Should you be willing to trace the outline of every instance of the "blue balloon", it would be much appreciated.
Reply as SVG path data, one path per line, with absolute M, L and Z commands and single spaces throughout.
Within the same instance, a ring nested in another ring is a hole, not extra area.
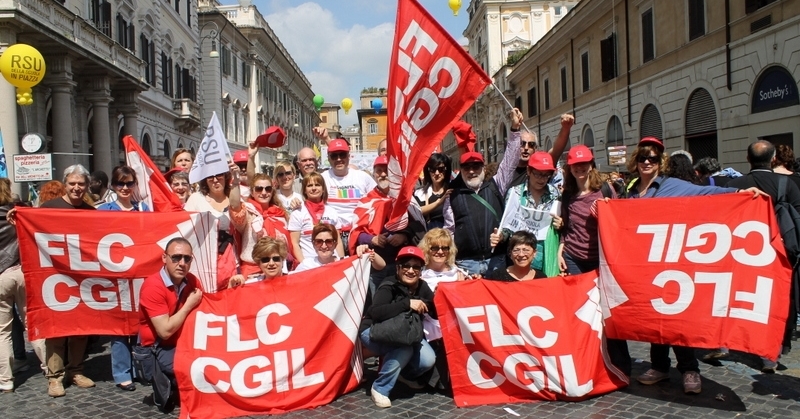
M 371 101 L 372 108 L 374 109 L 376 113 L 379 113 L 383 105 L 382 100 L 380 99 L 375 99 Z

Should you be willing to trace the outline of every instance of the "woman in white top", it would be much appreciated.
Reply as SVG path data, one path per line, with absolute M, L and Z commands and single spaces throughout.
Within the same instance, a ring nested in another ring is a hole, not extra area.
M 276 166 L 274 175 L 278 185 L 278 191 L 277 196 L 280 200 L 284 208 L 290 213 L 299 209 L 303 204 L 303 196 L 296 192 L 295 193 L 293 188 L 296 176 L 292 164 L 287 161 L 280 161 Z
M 312 242 L 317 256 L 305 258 L 303 261 L 293 272 L 300 272 L 322 266 L 336 261 L 335 249 L 338 243 L 338 233 L 335 227 L 329 224 L 321 223 L 314 226 L 312 233 Z M 375 252 L 371 252 L 369 257 L 373 268 L 379 270 L 384 268 L 386 264 L 383 258 Z M 366 252 L 370 252 L 368 245 L 361 245 L 356 248 L 357 255 L 360 257 Z
M 253 283 L 265 280 L 271 280 L 283 275 L 283 268 L 288 252 L 287 247 L 285 242 L 271 237 L 263 237 L 258 241 L 254 247 L 251 255 L 253 260 L 258 264 L 261 272 L 247 277 L 240 274 L 235 275 L 228 280 L 227 288 L 233 288 L 246 284 Z
M 311 173 L 304 178 L 302 184 L 305 201 L 299 210 L 292 213 L 290 217 L 288 228 L 294 248 L 294 255 L 300 263 L 306 258 L 313 258 L 316 254 L 312 242 L 312 231 L 315 226 L 321 223 L 332 224 L 339 233 L 343 224 L 341 216 L 331 207 L 327 205 L 327 189 L 323 177 L 317 173 Z M 337 255 L 344 255 L 343 243 L 339 240 L 336 245 Z
M 240 206 L 236 211 L 231 211 L 229 197 L 233 175 L 231 171 L 207 177 L 199 182 L 199 191 L 191 194 L 184 207 L 185 210 L 195 212 L 210 212 L 218 222 L 218 246 L 217 269 L 217 283 L 218 289 L 226 288 L 228 279 L 236 273 L 237 266 L 236 249 L 234 249 L 233 230 L 243 232 L 247 222 L 245 206 Z M 231 170 L 238 173 L 239 169 L 235 164 L 229 163 Z M 236 186 L 238 189 L 238 175 Z

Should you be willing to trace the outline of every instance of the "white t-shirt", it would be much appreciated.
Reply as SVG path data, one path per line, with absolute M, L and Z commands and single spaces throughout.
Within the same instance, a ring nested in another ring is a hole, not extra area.
M 347 175 L 343 177 L 336 176 L 330 169 L 321 174 L 325 181 L 328 193 L 328 198 L 327 205 L 334 208 L 346 222 L 346 229 L 349 230 L 350 225 L 355 224 L 357 220 L 355 217 L 355 210 L 361 198 L 367 195 L 370 191 L 376 187 L 376 182 L 371 176 L 360 170 L 349 169 Z
M 437 272 L 430 269 L 424 269 L 421 274 L 421 277 L 427 284 L 434 293 L 439 283 L 446 282 L 454 282 L 458 280 L 459 269 L 456 267 L 452 267 L 449 271 Z M 433 318 L 426 313 L 423 317 L 423 329 L 425 334 L 426 340 L 430 341 L 442 338 L 442 334 L 439 320 Z
M 290 213 L 293 212 L 290 208 L 290 204 L 294 199 L 298 199 L 301 204 L 305 201 L 302 195 L 294 191 L 291 196 L 287 197 L 277 190 L 276 192 L 285 210 Z
M 314 225 L 311 215 L 304 204 L 299 210 L 292 212 L 289 219 L 288 230 L 292 232 L 300 231 L 300 246 L 303 253 L 303 260 L 316 257 L 316 252 L 311 241 L 311 236 Z M 319 222 L 334 225 L 339 231 L 343 225 L 343 221 L 336 211 L 329 205 L 325 205 L 322 217 L 320 218 Z
M 323 266 L 323 265 L 320 261 L 318 255 L 313 257 L 308 257 L 303 260 L 295 269 L 292 274 L 312 269 Z
M 206 200 L 206 196 L 199 192 L 195 192 L 190 195 L 184 207 L 184 210 L 192 212 L 210 212 L 218 221 L 218 230 L 227 232 L 230 228 L 231 219 L 230 218 L 227 207 L 221 212 L 213 208 L 210 203 Z

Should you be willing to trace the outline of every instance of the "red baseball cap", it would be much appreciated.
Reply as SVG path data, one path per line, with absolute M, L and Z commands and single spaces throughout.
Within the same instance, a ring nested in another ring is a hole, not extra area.
M 578 145 L 571 148 L 568 154 L 567 163 L 570 165 L 579 163 L 590 162 L 594 160 L 592 152 L 587 146 L 583 145 Z
M 475 162 L 485 163 L 484 159 L 481 153 L 473 151 L 468 151 L 470 152 L 463 153 L 460 158 L 460 164 L 465 164 Z
M 236 163 L 247 163 L 247 162 L 249 158 L 248 151 L 246 150 L 237 150 L 233 155 L 233 162 Z
M 183 170 L 179 168 L 175 168 L 168 171 L 164 174 L 165 180 L 168 180 L 166 181 L 171 182 L 171 177 L 177 173 L 182 172 L 183 172 Z
M 256 138 L 255 142 L 259 147 L 278 148 L 283 147 L 286 143 L 286 135 L 284 131 L 281 127 L 277 126 L 271 126 L 266 129 L 264 133 L 260 135 Z
M 398 254 L 395 261 L 398 261 L 403 258 L 411 257 L 419 259 L 424 265 L 425 259 L 424 254 L 421 249 L 415 246 L 406 246 L 401 249 Z
M 328 153 L 337 152 L 343 151 L 348 152 L 350 151 L 350 146 L 345 140 L 341 139 L 334 139 L 329 143 L 328 148 Z
M 542 151 L 537 151 L 530 157 L 528 162 L 528 166 L 537 170 L 544 171 L 556 171 L 553 161 L 552 156 L 548 152 Z
M 664 147 L 663 143 L 659 139 L 655 137 L 649 136 L 650 137 L 645 137 L 641 139 L 638 145 L 639 147 L 648 145 L 657 147 L 662 153 L 664 151 Z
M 375 160 L 373 166 L 373 167 L 381 165 L 388 165 L 389 161 L 388 157 L 386 156 L 378 156 Z

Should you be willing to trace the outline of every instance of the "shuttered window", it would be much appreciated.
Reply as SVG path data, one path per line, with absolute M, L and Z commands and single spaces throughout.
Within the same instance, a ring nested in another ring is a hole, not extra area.
M 701 134 L 706 134 L 710 132 L 716 132 L 716 119 L 717 119 L 715 106 L 712 98 L 706 89 L 697 89 L 692 94 L 689 100 L 686 112 L 686 137 L 688 138 Z
M 640 128 L 640 138 L 651 136 L 663 141 L 663 129 L 660 115 L 657 109 L 652 105 L 647 105 L 642 112 Z
M 643 53 L 642 62 L 645 63 L 651 61 L 655 56 L 654 31 L 653 11 L 652 8 L 644 12 L 641 16 L 642 42 L 642 55 Z

